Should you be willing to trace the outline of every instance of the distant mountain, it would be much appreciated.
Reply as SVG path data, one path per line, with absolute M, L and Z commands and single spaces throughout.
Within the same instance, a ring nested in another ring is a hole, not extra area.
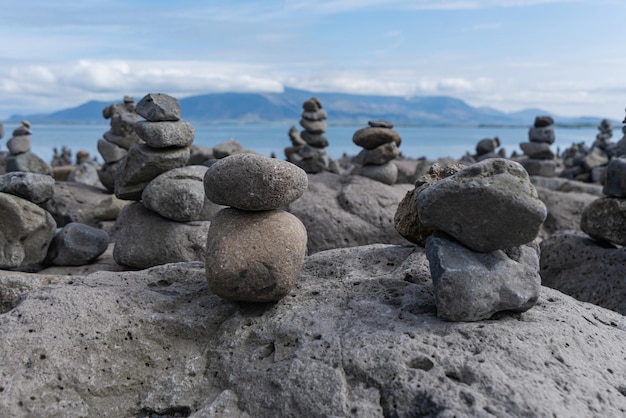
M 332 124 L 366 124 L 367 120 L 380 119 L 388 120 L 400 125 L 404 124 L 434 126 L 465 125 L 473 126 L 486 125 L 531 125 L 536 115 L 551 115 L 550 112 L 540 109 L 526 109 L 521 111 L 505 113 L 489 107 L 473 107 L 462 100 L 446 96 L 414 97 L 407 98 L 392 96 L 361 95 L 340 93 L 316 93 L 286 87 L 282 93 L 216 93 L 187 97 L 180 100 L 183 116 L 187 120 L 198 123 L 271 123 L 286 122 L 296 124 L 300 118 L 302 102 L 312 97 L 318 97 L 328 114 L 328 122 Z M 9 118 L 8 122 L 16 122 L 23 119 L 38 123 L 94 123 L 103 122 L 102 110 L 113 102 L 90 101 L 76 107 L 47 114 L 14 115 Z M 597 125 L 601 117 L 564 118 L 552 115 L 558 125 Z

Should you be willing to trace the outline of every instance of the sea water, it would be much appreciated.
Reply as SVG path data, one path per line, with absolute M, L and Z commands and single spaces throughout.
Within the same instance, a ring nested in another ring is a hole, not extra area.
M 468 152 L 474 155 L 477 142 L 484 138 L 498 137 L 508 156 L 514 151 L 521 153 L 519 143 L 528 141 L 528 127 L 441 127 L 397 126 L 393 128 L 402 136 L 400 151 L 404 157 L 435 159 L 442 157 L 460 158 Z M 194 145 L 211 147 L 230 139 L 235 139 L 246 148 L 266 156 L 275 155 L 279 158 L 284 158 L 284 148 L 292 145 L 287 134 L 292 125 L 286 124 L 194 124 L 195 134 Z M 109 124 L 105 122 L 101 124 L 32 124 L 31 150 L 46 162 L 52 161 L 54 147 L 60 152 L 63 146 L 69 148 L 74 156 L 78 150 L 86 150 L 101 163 L 102 159 L 97 150 L 97 142 L 109 128 Z M 326 133 L 329 143 L 327 151 L 331 157 L 337 159 L 344 155 L 355 155 L 362 150 L 351 141 L 355 131 L 365 126 L 359 125 L 334 125 L 330 124 Z M 574 143 L 584 142 L 588 145 L 592 144 L 598 131 L 596 128 L 567 128 L 555 127 L 556 142 L 552 145 L 553 152 L 563 151 Z M 5 137 L 0 140 L 0 150 L 6 150 L 6 142 L 18 124 L 4 123 Z M 621 137 L 620 129 L 615 129 L 613 141 L 618 141 Z

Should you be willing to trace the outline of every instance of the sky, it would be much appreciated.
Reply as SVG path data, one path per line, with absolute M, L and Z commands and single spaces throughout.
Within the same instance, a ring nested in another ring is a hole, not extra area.
M 622 120 L 626 103 L 626 2 L 622 0 L 201 0 L 20 0 L 0 0 L 0 121 L 14 114 L 47 113 L 76 106 L 91 100 L 120 101 L 126 94 L 139 99 L 149 92 L 166 93 L 178 98 L 216 92 L 279 92 L 286 86 L 310 91 L 403 96 L 453 96 L 473 106 L 489 106 L 505 112 L 541 108 L 556 116 L 596 116 Z

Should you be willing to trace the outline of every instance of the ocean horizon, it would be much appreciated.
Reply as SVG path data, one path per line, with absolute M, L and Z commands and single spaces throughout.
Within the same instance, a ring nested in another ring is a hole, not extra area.
M 507 127 L 491 126 L 469 127 L 440 127 L 406 126 L 401 125 L 393 128 L 402 136 L 402 142 L 399 148 L 404 158 L 426 158 L 430 160 L 447 157 L 458 159 L 467 153 L 475 154 L 475 146 L 480 139 L 498 137 L 508 157 L 513 152 L 522 153 L 519 144 L 528 141 L 528 131 L 530 127 Z M 295 124 L 194 124 L 195 134 L 194 145 L 212 147 L 222 142 L 234 139 L 241 143 L 245 148 L 266 156 L 274 154 L 279 158 L 284 159 L 284 148 L 291 146 L 287 131 Z M 102 159 L 97 150 L 97 142 L 110 127 L 106 121 L 101 124 L 32 124 L 31 151 L 48 163 L 52 160 L 54 147 L 60 152 L 64 146 L 71 150 L 73 158 L 78 150 L 86 150 L 102 164 Z M 327 153 L 336 160 L 344 155 L 357 155 L 362 149 L 352 142 L 353 133 L 366 125 L 329 125 L 326 134 L 329 141 Z M 592 144 L 598 132 L 597 128 L 587 127 L 561 127 L 555 126 L 556 141 L 551 147 L 555 153 L 564 150 L 573 144 L 583 142 L 588 145 Z M 0 140 L 0 151 L 6 151 L 6 142 L 19 123 L 4 123 L 5 136 Z M 617 142 L 622 137 L 620 128 L 614 128 L 613 142 Z

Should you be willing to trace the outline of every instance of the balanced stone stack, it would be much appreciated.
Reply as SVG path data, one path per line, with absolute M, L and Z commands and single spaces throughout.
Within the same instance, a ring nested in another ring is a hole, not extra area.
M 401 137 L 398 132 L 393 130 L 393 123 L 386 121 L 378 120 L 368 122 L 368 127 L 357 130 L 353 136 L 353 142 L 364 149 L 353 159 L 356 165 L 352 172 L 353 175 L 358 175 L 370 178 L 389 185 L 395 184 L 398 174 L 398 167 L 391 161 L 399 156 L 399 147 L 401 143 Z
M 136 268 L 145 268 L 164 263 L 202 260 L 204 256 L 205 238 L 208 230 L 210 214 L 205 210 L 205 197 L 203 189 L 203 179 L 207 166 L 185 166 L 190 154 L 189 148 L 194 138 L 194 130 L 191 124 L 181 118 L 181 109 L 178 100 L 165 94 L 148 94 L 137 104 L 136 112 L 147 120 L 135 122 L 134 128 L 142 143 L 134 143 L 120 162 L 115 181 L 115 194 L 119 199 L 135 200 L 121 211 L 116 221 L 115 245 L 113 255 L 116 263 Z
M 13 131 L 12 137 L 7 141 L 8 155 L 6 159 L 6 172 L 20 172 L 20 171 L 51 175 L 52 171 L 51 167 L 36 155 L 31 152 L 31 140 L 30 136 L 32 133 L 30 129 L 30 122 L 23 120 L 20 126 Z
M 230 206 L 221 210 L 213 219 L 207 235 L 206 254 L 206 275 L 209 287 L 215 294 L 226 299 L 251 302 L 275 302 L 287 295 L 295 285 L 305 256 L 307 244 L 307 232 L 301 221 L 293 215 L 280 209 L 298 199 L 307 190 L 308 180 L 306 172 L 292 163 L 253 154 L 236 154 L 219 160 L 207 170 L 204 180 L 205 195 L 215 203 Z
M 97 148 L 103 159 L 104 163 L 98 171 L 99 179 L 106 189 L 113 193 L 115 189 L 115 181 L 117 169 L 126 155 L 130 147 L 135 144 L 143 142 L 135 132 L 134 124 L 142 119 L 136 111 L 134 98 L 125 96 L 123 102 L 110 105 L 103 109 L 103 117 L 110 120 L 110 130 L 103 134 L 103 139 L 98 140 Z
M 301 168 L 308 173 L 318 173 L 324 171 L 328 171 L 338 173 L 338 167 L 335 161 L 327 154 L 325 149 L 329 144 L 328 140 L 325 134 L 327 127 L 327 113 L 323 108 L 321 102 L 316 98 L 311 98 L 303 103 L 303 111 L 301 116 L 300 125 L 305 129 L 299 133 L 294 125 L 289 132 L 289 136 L 293 146 L 284 149 L 287 160 Z
M 529 136 L 529 142 L 520 143 L 520 147 L 527 157 L 519 161 L 530 175 L 534 175 L 548 177 L 554 177 L 556 173 L 556 166 L 555 155 L 549 147 L 555 142 L 554 123 L 553 117 L 548 116 L 536 116 L 533 128 L 529 129 L 528 138 Z
M 563 163 L 565 167 L 560 176 L 570 179 L 587 182 L 600 183 L 604 182 L 606 171 L 606 167 L 613 155 L 618 156 L 618 145 L 611 142 L 612 132 L 612 124 L 608 119 L 603 119 L 598 127 L 599 132 L 594 142 L 590 148 L 582 144 L 574 144 L 563 153 Z
M 606 171 L 606 179 L 603 189 L 603 193 L 607 196 L 595 200 L 584 208 L 581 218 L 581 229 L 590 236 L 595 239 L 603 242 L 607 242 L 623 246 L 626 245 L 626 155 L 613 159 L 608 165 Z
M 402 210 L 395 220 L 405 225 L 404 234 L 411 229 L 405 226 L 414 223 L 413 230 L 420 231 L 421 236 L 412 238 L 414 242 L 426 240 L 426 254 L 430 265 L 438 316 L 450 321 L 475 321 L 489 318 L 499 311 L 522 312 L 531 308 L 538 299 L 540 286 L 538 244 L 534 241 L 548 213 L 530 180 L 527 172 L 519 163 L 506 159 L 492 158 L 464 168 L 458 166 L 431 172 L 431 178 L 419 183 Z

